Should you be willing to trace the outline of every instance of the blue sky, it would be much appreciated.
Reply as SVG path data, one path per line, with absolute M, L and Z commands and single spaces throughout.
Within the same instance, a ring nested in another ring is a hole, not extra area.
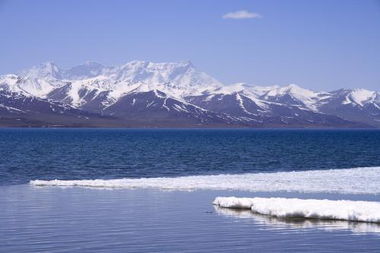
M 0 74 L 11 73 L 47 61 L 52 61 L 65 68 L 90 60 L 109 65 L 121 64 L 131 60 L 145 60 L 158 62 L 191 60 L 197 68 L 210 74 L 224 83 L 244 82 L 260 85 L 286 84 L 295 83 L 304 87 L 319 90 L 331 90 L 344 87 L 349 88 L 359 87 L 380 90 L 380 1 L 372 0 L 264 0 L 260 1 L 218 0 L 187 1 L 183 0 L 137 0 L 131 1 L 97 0 L 0 0 Z

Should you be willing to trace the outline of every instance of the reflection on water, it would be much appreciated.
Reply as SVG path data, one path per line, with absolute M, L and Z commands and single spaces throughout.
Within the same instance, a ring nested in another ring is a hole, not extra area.
M 374 227 L 365 227 L 367 224 L 353 224 L 341 222 L 332 223 L 307 221 L 295 224 L 262 216 L 254 216 L 248 212 L 236 212 L 229 210 L 214 210 L 212 203 L 216 196 L 226 194 L 226 192 L 205 191 L 185 192 L 172 191 L 168 192 L 153 190 L 112 190 L 76 188 L 34 187 L 27 185 L 0 186 L 0 252 L 15 252 L 19 253 L 40 252 L 56 253 L 61 252 L 78 252 L 82 253 L 105 252 L 174 252 L 219 252 L 306 252 L 313 248 L 313 252 L 378 252 L 380 241 L 377 233 L 373 233 Z M 245 218 L 247 219 L 228 218 L 224 215 Z M 362 233 L 368 230 L 372 233 Z
M 348 230 L 356 234 L 374 233 L 380 236 L 380 224 L 372 223 L 358 222 L 354 222 L 335 220 L 308 219 L 302 218 L 281 218 L 265 215 L 258 214 L 253 212 L 249 210 L 239 209 L 221 208 L 223 207 L 214 206 L 215 212 L 221 215 L 244 219 L 252 219 L 254 223 L 262 225 L 267 225 L 263 227 L 266 229 L 293 229 L 297 230 L 304 229 L 320 229 L 329 231 L 340 230 Z

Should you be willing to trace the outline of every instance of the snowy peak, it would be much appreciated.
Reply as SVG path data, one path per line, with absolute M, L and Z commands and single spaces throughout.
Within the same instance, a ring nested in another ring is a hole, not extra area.
M 143 61 L 133 61 L 119 67 L 115 68 L 108 73 L 108 76 L 114 80 L 118 80 L 130 83 L 146 83 L 153 84 L 165 89 L 166 92 L 182 96 L 186 93 L 191 93 L 207 89 L 218 86 L 222 86 L 222 84 L 207 74 L 199 71 L 193 66 L 191 62 L 169 63 L 155 63 Z
M 107 67 L 95 62 L 88 62 L 71 68 L 67 70 L 63 70 L 52 63 L 46 63 L 23 72 L 22 75 L 23 79 L 39 83 L 46 81 L 57 80 L 67 82 L 80 83 L 91 88 L 106 90 L 130 90 L 131 87 L 143 84 L 147 85 L 153 89 L 159 89 L 171 95 L 182 97 L 190 94 L 201 93 L 208 89 L 212 89 L 223 86 L 220 82 L 203 72 L 197 70 L 190 61 L 175 63 L 156 63 L 145 61 L 132 61 L 122 65 L 111 67 Z M 39 94 L 46 94 L 51 91 L 48 88 L 45 92 L 41 90 Z M 45 87 L 41 85 L 41 89 Z M 118 94 L 121 92 L 113 92 Z M 38 88 L 36 83 L 35 88 Z
M 361 106 L 365 105 L 365 104 L 374 102 L 377 96 L 377 94 L 376 92 L 363 89 L 354 89 L 348 93 L 346 98 L 351 101 Z
M 285 103 L 291 105 L 303 106 L 308 109 L 315 111 L 317 110 L 316 105 L 319 99 L 320 93 L 310 90 L 302 88 L 295 84 L 291 84 L 283 87 L 273 87 L 272 89 L 268 89 L 261 97 L 262 99 L 273 102 L 280 103 Z
M 21 72 L 21 76 L 26 79 L 61 79 L 62 77 L 62 71 L 58 66 L 51 62 L 47 62 L 45 63 L 38 65 L 40 66 L 35 66 L 28 70 L 23 71 Z
M 372 104 L 376 105 L 380 105 L 380 93 L 375 91 L 372 91 L 364 89 L 342 89 L 330 92 L 330 100 L 334 100 L 334 101 L 343 105 L 349 105 L 355 107 L 363 107 Z
M 226 95 L 230 94 L 237 93 L 241 92 L 250 88 L 251 87 L 244 83 L 234 83 L 236 84 L 221 86 L 209 91 L 211 93 L 222 94 Z
M 313 98 L 315 98 L 319 95 L 315 92 L 307 89 L 302 88 L 295 84 L 291 84 L 283 87 L 275 87 L 272 89 L 268 90 L 264 96 L 266 98 L 274 97 L 278 97 L 286 95 L 289 95 L 298 99 L 302 100 L 306 99 L 309 100 Z

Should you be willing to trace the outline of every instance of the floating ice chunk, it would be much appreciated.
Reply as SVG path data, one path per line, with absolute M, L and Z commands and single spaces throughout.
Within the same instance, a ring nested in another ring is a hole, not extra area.
M 255 213 L 282 218 L 308 218 L 317 219 L 340 220 L 380 223 L 380 202 L 359 201 L 339 200 L 328 200 L 285 198 L 248 198 L 226 197 L 217 197 L 212 204 L 225 208 L 232 208 L 249 209 Z

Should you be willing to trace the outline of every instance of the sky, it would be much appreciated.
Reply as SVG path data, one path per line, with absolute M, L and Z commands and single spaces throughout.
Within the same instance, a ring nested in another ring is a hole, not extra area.
M 315 90 L 332 90 L 340 88 L 361 88 L 380 90 L 380 0 L 249 0 L 208 0 L 196 1 L 174 0 L 32 0 L 0 0 L 0 74 L 14 73 L 49 60 L 66 69 L 89 60 L 108 65 L 118 65 L 133 60 L 143 60 L 157 62 L 173 62 L 190 60 L 198 69 L 207 73 L 226 84 L 241 82 L 256 85 L 286 85 L 292 83 Z

